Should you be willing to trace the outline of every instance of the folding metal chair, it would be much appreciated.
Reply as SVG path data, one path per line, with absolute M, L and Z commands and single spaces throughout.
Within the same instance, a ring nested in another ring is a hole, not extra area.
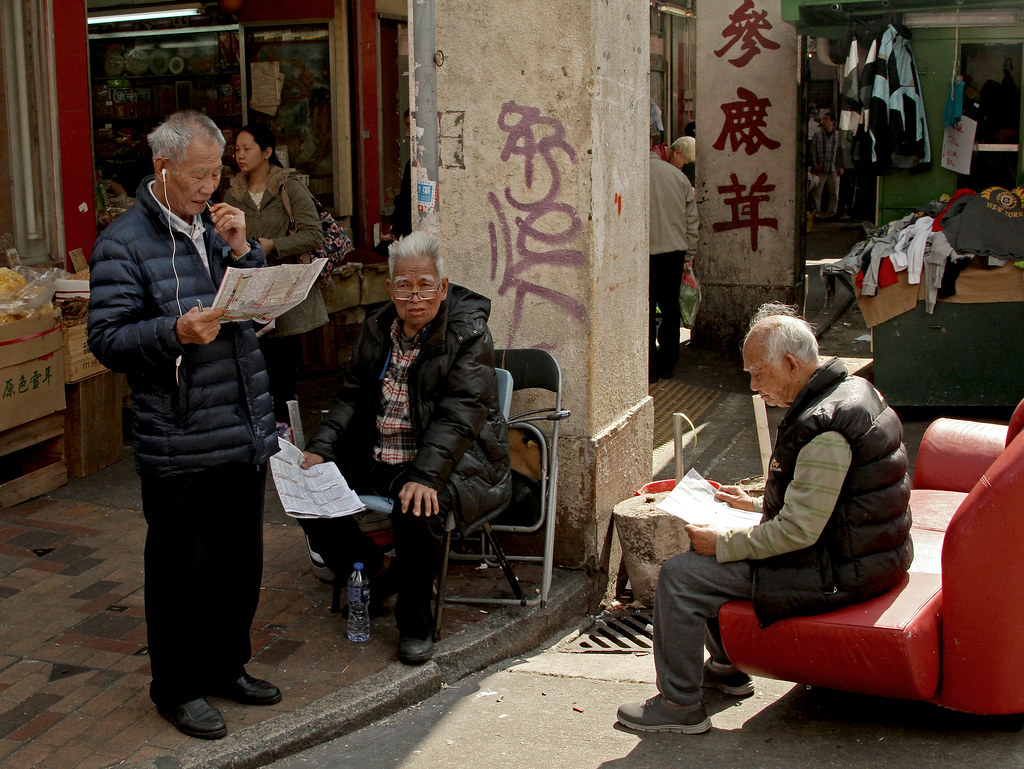
M 500 515 L 490 527 L 495 532 L 526 534 L 544 531 L 543 555 L 497 555 L 500 551 L 493 553 L 495 558 L 511 561 L 538 562 L 542 564 L 542 580 L 539 595 L 531 598 L 524 598 L 520 590 L 514 590 L 516 598 L 483 598 L 454 596 L 445 598 L 449 603 L 492 604 L 545 605 L 549 595 L 552 575 L 558 476 L 558 434 L 560 422 L 570 416 L 570 412 L 561 408 L 562 375 L 558 361 L 546 350 L 528 348 L 496 349 L 496 360 L 499 366 L 510 373 L 514 392 L 529 390 L 547 391 L 550 395 L 550 405 L 517 414 L 509 418 L 509 427 L 518 429 L 537 442 L 540 449 L 539 507 L 536 520 L 528 525 L 500 524 Z M 543 422 L 551 422 L 550 430 L 546 432 L 536 425 Z M 482 550 L 485 556 L 487 542 L 481 542 Z M 444 568 L 446 568 L 448 556 L 446 551 Z M 465 558 L 481 556 L 457 556 Z
M 452 536 L 456 526 L 453 513 L 450 512 L 445 523 L 446 533 L 443 549 L 442 567 L 439 575 L 437 593 L 435 600 L 435 615 L 434 638 L 438 638 L 442 622 L 444 597 L 447 581 L 447 570 Z M 480 531 L 481 535 L 493 550 L 494 556 L 499 563 L 514 593 L 522 600 L 522 592 L 517 580 L 492 530 L 490 522 L 485 520 L 476 526 Z M 509 371 L 501 368 L 496 368 L 499 407 L 504 417 L 508 418 L 512 400 L 513 378 Z M 359 496 L 360 500 L 369 510 L 390 514 L 394 504 L 393 499 L 376 495 L 365 494 Z M 342 587 L 339 579 L 336 575 L 332 600 L 332 611 L 338 611 Z

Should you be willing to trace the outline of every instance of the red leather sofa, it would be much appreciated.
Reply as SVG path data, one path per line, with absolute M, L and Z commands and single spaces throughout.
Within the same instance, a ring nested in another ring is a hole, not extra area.
M 750 601 L 732 602 L 722 607 L 719 617 L 724 646 L 737 667 L 749 674 L 871 695 L 931 702 L 955 710 L 984 715 L 1024 714 L 1024 433 L 1024 401 L 1020 402 L 1008 427 L 942 418 L 930 425 L 923 437 L 915 465 L 911 500 L 915 561 L 901 584 L 883 596 L 827 614 L 782 620 L 764 629 L 758 626 Z

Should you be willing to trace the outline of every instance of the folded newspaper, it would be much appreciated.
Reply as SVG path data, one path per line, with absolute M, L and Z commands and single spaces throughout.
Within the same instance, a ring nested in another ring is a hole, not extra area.
M 758 524 L 762 521 L 760 513 L 736 509 L 715 498 L 716 489 L 695 470 L 691 469 L 668 495 L 655 506 L 659 509 L 680 518 L 690 524 L 706 524 L 721 529 L 744 529 Z
M 270 468 L 281 503 L 288 515 L 297 518 L 331 518 L 351 515 L 366 509 L 333 462 L 326 462 L 312 466 L 304 471 L 300 466 L 303 459 L 302 451 L 286 440 L 278 439 L 282 449 L 270 459 Z
M 324 257 L 307 264 L 283 264 L 270 267 L 254 268 L 227 267 L 212 307 L 216 309 L 224 308 L 227 312 L 221 317 L 222 322 L 253 320 L 266 323 L 298 305 L 305 299 L 327 262 Z

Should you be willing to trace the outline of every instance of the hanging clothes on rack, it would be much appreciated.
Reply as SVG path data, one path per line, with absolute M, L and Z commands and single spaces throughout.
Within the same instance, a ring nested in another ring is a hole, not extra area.
M 918 72 L 911 50 L 908 30 L 890 24 L 883 33 L 877 47 L 877 60 L 870 101 L 869 130 L 873 143 L 873 157 L 880 173 L 893 168 L 911 169 L 922 173 L 930 168 L 931 156 L 925 111 Z

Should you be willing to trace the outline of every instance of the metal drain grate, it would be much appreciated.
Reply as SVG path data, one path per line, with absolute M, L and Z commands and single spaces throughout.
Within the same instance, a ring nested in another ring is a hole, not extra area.
M 625 653 L 650 652 L 654 649 L 651 633 L 647 628 L 652 622 L 652 611 L 643 611 L 629 614 L 599 616 L 591 628 L 566 644 L 559 651 L 573 653 Z

